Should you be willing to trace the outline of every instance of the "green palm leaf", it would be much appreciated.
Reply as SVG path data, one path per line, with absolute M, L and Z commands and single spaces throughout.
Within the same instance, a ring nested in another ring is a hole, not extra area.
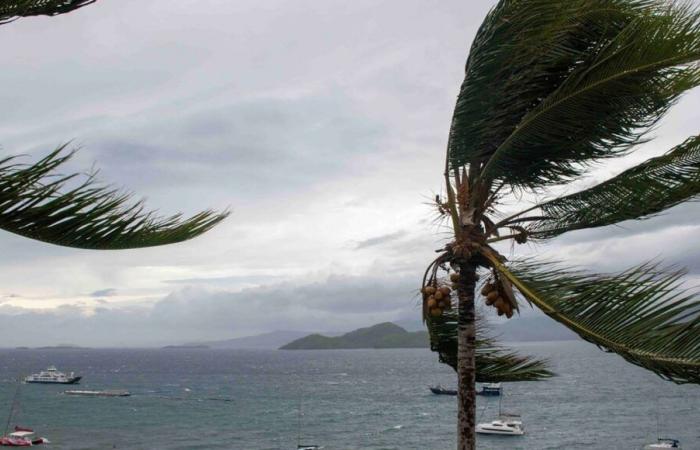
M 455 110 L 449 146 L 452 167 L 468 164 L 475 165 L 485 180 L 500 179 L 513 186 L 538 187 L 567 180 L 582 173 L 588 160 L 618 156 L 642 138 L 645 131 L 659 119 L 682 93 L 700 83 L 698 69 L 691 64 L 700 58 L 700 17 L 689 8 L 655 6 L 664 3 L 651 1 L 581 0 L 563 2 L 552 0 L 502 0 L 486 21 L 476 38 L 467 66 L 466 76 Z
M 482 323 L 482 319 L 477 319 L 476 359 L 476 382 L 505 382 L 536 381 L 552 377 L 553 373 L 549 370 L 547 361 L 519 355 L 499 345 L 493 337 L 488 335 L 488 331 Z M 457 372 L 457 352 L 458 348 L 457 335 L 457 313 L 453 311 L 444 313 L 440 318 L 429 317 L 426 321 L 431 341 L 431 349 L 439 354 L 440 362 L 450 365 Z
M 53 16 L 70 12 L 74 10 L 93 3 L 98 0 L 0 0 L 0 24 L 12 21 L 19 17 L 43 15 Z
M 656 264 L 645 264 L 616 275 L 589 274 L 584 272 L 559 268 L 555 265 L 532 262 L 514 264 L 509 268 L 492 258 L 495 268 L 512 282 L 523 296 L 549 316 L 571 329 L 584 339 L 621 356 L 629 362 L 649 370 L 668 380 L 678 383 L 700 383 L 700 300 L 679 290 L 682 272 L 661 270 Z
M 686 201 L 696 198 L 700 193 L 700 137 L 695 136 L 664 155 L 647 161 L 624 172 L 615 177 L 592 188 L 570 195 L 549 201 L 536 206 L 542 212 L 533 220 L 526 218 L 518 219 L 520 213 L 502 225 L 520 222 L 529 223 L 529 236 L 536 238 L 551 238 L 569 231 L 615 224 L 627 220 L 646 218 Z
M 160 218 L 151 212 L 145 212 L 141 201 L 129 205 L 130 196 L 111 188 L 97 185 L 93 177 L 80 181 L 78 175 L 58 176 L 52 172 L 73 155 L 62 146 L 35 164 L 29 166 L 16 164 L 14 158 L 0 159 L 0 229 L 33 239 L 63 246 L 87 249 L 123 249 L 155 246 L 185 241 L 206 232 L 225 218 L 229 214 L 204 211 L 184 221 L 180 215 Z M 71 183 L 78 184 L 70 189 L 65 188 Z

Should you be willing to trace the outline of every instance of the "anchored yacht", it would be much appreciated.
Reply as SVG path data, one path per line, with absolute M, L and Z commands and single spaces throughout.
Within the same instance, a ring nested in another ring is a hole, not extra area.
M 77 384 L 81 380 L 82 376 L 77 376 L 72 372 L 68 375 L 57 370 L 55 366 L 51 366 L 37 374 L 33 374 L 28 376 L 24 379 L 25 383 L 57 384 Z
M 657 443 L 653 444 L 646 445 L 643 450 L 650 450 L 671 449 L 682 450 L 680 446 L 680 442 L 675 439 L 663 438 L 659 438 Z
M 476 433 L 485 434 L 503 435 L 522 436 L 525 431 L 521 420 L 519 420 L 519 416 L 513 415 L 501 415 L 500 418 L 491 422 L 476 424 Z

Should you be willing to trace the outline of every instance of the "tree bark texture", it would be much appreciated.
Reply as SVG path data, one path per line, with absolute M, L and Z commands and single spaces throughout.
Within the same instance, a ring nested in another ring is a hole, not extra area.
M 465 263 L 460 269 L 460 277 L 458 287 L 459 311 L 458 326 L 458 450 L 475 450 L 476 446 L 475 428 L 476 396 L 475 340 L 476 336 L 475 311 L 476 266 Z

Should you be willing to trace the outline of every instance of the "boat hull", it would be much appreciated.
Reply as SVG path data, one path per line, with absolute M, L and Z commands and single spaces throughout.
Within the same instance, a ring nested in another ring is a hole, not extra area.
M 458 394 L 457 391 L 453 390 L 449 390 L 431 387 L 430 388 L 430 389 L 433 394 L 440 395 L 448 395 L 455 396 Z
M 25 383 L 30 384 L 59 384 L 66 385 L 79 384 L 79 383 L 82 378 L 83 377 L 77 376 L 79 377 L 74 377 L 66 380 L 64 381 L 58 381 L 36 380 L 31 380 L 29 379 L 25 380 Z
M 524 431 L 507 431 L 491 429 L 484 428 L 480 429 L 478 426 L 476 429 L 476 433 L 483 434 L 497 435 L 508 436 L 520 436 L 524 435 Z

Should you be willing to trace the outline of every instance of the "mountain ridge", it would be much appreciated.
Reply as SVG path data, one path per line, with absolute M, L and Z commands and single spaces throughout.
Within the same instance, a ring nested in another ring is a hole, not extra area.
M 408 332 L 403 328 L 391 322 L 384 322 L 370 327 L 360 328 L 337 337 L 330 337 L 316 333 L 300 338 L 281 346 L 279 350 L 303 350 L 336 349 L 409 348 L 428 348 L 429 344 L 428 332 L 424 331 Z

